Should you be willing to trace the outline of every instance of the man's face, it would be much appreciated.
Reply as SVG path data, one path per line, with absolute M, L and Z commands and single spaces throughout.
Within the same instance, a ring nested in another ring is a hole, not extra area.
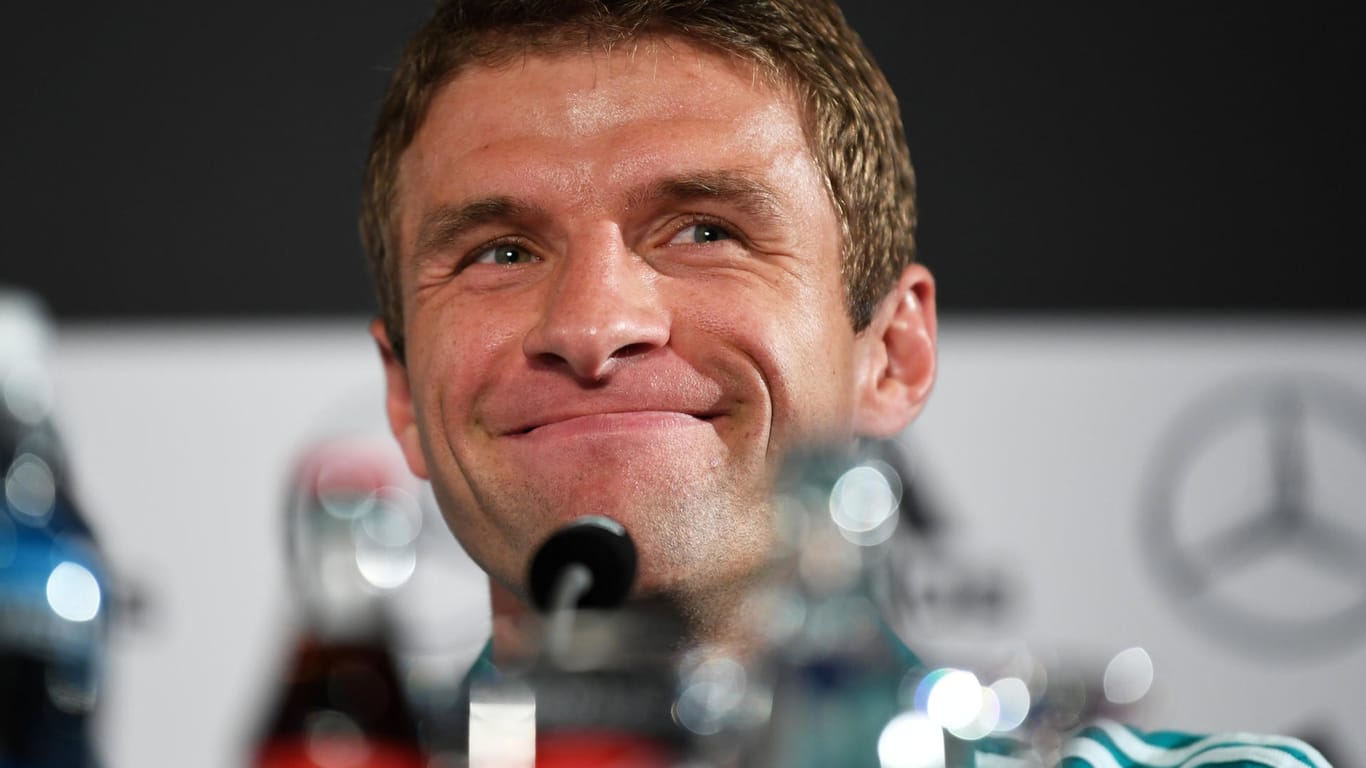
M 767 493 L 772 474 L 795 445 L 849 436 L 867 335 L 855 336 L 846 312 L 840 270 L 841 228 L 807 144 L 797 105 L 744 64 L 668 37 L 601 52 L 521 57 L 505 67 L 471 67 L 440 91 L 400 166 L 397 209 L 399 269 L 406 325 L 407 368 L 389 359 L 391 415 L 401 412 L 394 425 L 415 473 L 430 477 L 450 526 L 477 563 L 505 585 L 520 591 L 531 552 L 556 528 L 583 514 L 607 515 L 625 524 L 640 549 L 641 591 L 702 589 L 734 583 L 762 563 L 771 542 Z

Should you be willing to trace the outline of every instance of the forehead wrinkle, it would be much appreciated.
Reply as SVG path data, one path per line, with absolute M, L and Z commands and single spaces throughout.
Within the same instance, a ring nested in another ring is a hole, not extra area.
M 628 122 L 649 107 L 638 98 L 624 100 L 603 85 L 617 77 L 641 71 L 657 82 L 664 67 L 671 72 L 683 72 L 690 76 L 692 91 L 722 91 L 723 86 L 713 81 L 713 70 L 717 67 L 747 81 L 753 91 L 772 91 L 776 83 L 761 81 L 759 63 L 729 51 L 665 32 L 641 31 L 622 40 L 614 40 L 603 46 L 525 55 L 524 64 L 534 55 L 550 62 L 570 56 L 587 56 L 593 63 L 591 75 L 585 83 L 564 95 L 559 111 L 572 135 L 588 135 Z M 668 94 L 655 94 L 648 102 L 668 99 Z

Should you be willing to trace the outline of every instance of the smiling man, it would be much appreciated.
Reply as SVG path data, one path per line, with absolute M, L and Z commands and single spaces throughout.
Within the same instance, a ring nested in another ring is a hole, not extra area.
M 934 291 L 929 272 L 913 262 L 911 173 L 893 97 L 830 5 L 717 4 L 708 34 L 683 33 L 704 23 L 688 3 L 556 4 L 553 28 L 519 23 L 518 3 L 446 6 L 418 39 L 400 69 L 377 134 L 365 223 L 385 306 L 373 329 L 385 357 L 390 421 L 415 474 L 431 479 L 451 529 L 492 580 L 497 607 L 525 599 L 528 558 L 548 535 L 574 517 L 599 513 L 625 524 L 641 552 L 637 593 L 667 598 L 683 611 L 696 641 L 721 639 L 732 629 L 736 600 L 771 551 L 769 485 L 782 460 L 796 447 L 861 435 L 894 435 L 914 417 L 928 394 L 934 371 Z M 809 59 L 814 44 L 848 49 L 853 60 L 839 82 L 803 83 L 776 53 Z M 878 158 L 863 158 L 848 139 L 877 133 L 883 141 Z M 734 51 L 711 39 L 725 32 L 743 42 Z M 865 205 L 882 219 L 843 213 Z
M 430 479 L 449 527 L 490 578 L 495 614 L 515 612 L 526 602 L 528 561 L 545 538 L 577 516 L 606 515 L 627 527 L 640 552 L 636 596 L 662 599 L 683 611 L 687 644 L 735 641 L 744 632 L 739 601 L 767 561 L 774 536 L 770 488 L 785 459 L 808 445 L 896 435 L 914 419 L 927 399 L 935 373 L 935 295 L 932 277 L 914 258 L 914 181 L 896 100 L 882 75 L 831 0 L 452 0 L 442 3 L 403 55 L 377 124 L 367 171 L 362 225 L 382 308 L 371 329 L 383 356 L 390 423 L 414 474 Z M 1325 768 L 1317 752 L 1291 739 L 1138 734 L 1111 723 L 1086 732 L 1063 754 L 1099 766 L 1221 762 Z

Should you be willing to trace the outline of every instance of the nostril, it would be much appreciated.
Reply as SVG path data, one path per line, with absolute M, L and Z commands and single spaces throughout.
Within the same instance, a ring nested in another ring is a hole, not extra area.
M 631 359 L 644 359 L 651 351 L 667 345 L 669 337 L 668 318 L 654 303 L 629 302 L 625 296 L 596 296 L 590 302 L 560 297 L 545 307 L 540 322 L 528 331 L 522 345 L 524 354 L 538 365 L 564 367 L 582 382 L 596 382 L 608 376 L 618 363 Z
M 616 351 L 613 355 L 615 357 L 630 357 L 644 354 L 653 349 L 655 345 L 644 342 L 638 342 L 623 346 Z

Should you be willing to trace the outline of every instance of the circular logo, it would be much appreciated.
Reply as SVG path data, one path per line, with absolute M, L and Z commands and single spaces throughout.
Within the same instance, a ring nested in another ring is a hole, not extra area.
M 1179 415 L 1157 447 L 1146 492 L 1142 538 L 1152 558 L 1156 577 L 1194 621 L 1235 646 L 1274 655 L 1320 655 L 1354 646 L 1366 632 L 1366 401 L 1346 385 L 1330 380 L 1263 376 L 1238 380 L 1208 393 Z

